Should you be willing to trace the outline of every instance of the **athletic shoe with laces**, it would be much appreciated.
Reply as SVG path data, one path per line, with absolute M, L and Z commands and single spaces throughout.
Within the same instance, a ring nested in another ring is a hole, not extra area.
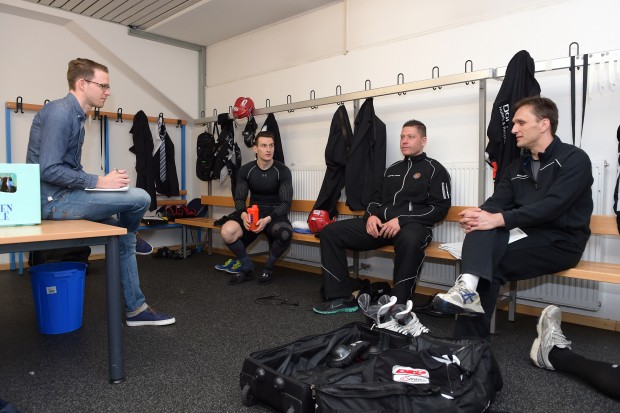
M 173 324 L 176 322 L 175 318 L 169 315 L 157 312 L 151 307 L 147 307 L 144 311 L 132 317 L 126 317 L 126 324 L 131 327 L 138 326 L 161 326 Z
M 225 271 L 231 274 L 238 274 L 240 271 L 241 273 L 241 265 L 242 267 L 241 261 L 237 260 Z
M 376 314 L 375 323 L 376 327 L 396 332 L 402 334 L 406 334 L 406 332 L 400 324 L 397 319 L 392 316 L 391 313 L 394 314 L 394 310 L 395 306 L 401 306 L 396 304 L 397 298 L 394 296 L 390 297 L 390 301 L 381 306 L 378 310 Z M 395 311 L 400 311 L 400 307 L 395 307 L 398 309 Z
M 446 294 L 437 294 L 433 300 L 433 305 L 436 310 L 445 314 L 455 314 L 464 312 L 471 313 L 477 313 L 484 314 L 484 311 L 480 303 L 480 298 L 478 293 L 468 288 L 464 281 L 463 282 L 460 275 L 456 280 L 455 284 Z
M 241 265 L 240 261 L 233 259 L 229 259 L 223 264 L 218 264 L 214 266 L 215 269 L 220 271 L 229 272 L 235 265 L 237 266 L 234 273 L 239 273 L 238 269 L 239 269 Z
M 358 306 L 356 300 L 353 296 L 346 298 L 337 298 L 330 300 L 324 301 L 323 303 L 313 306 L 313 310 L 315 313 L 327 315 L 332 314 L 343 312 L 354 312 L 358 310 Z
M 413 337 L 417 337 L 424 333 L 428 333 L 431 331 L 421 323 L 416 314 L 412 311 L 413 305 L 412 301 L 408 300 L 405 310 L 398 312 L 394 314 L 394 318 L 398 321 L 405 333 Z
M 538 336 L 534 341 L 530 353 L 530 358 L 537 367 L 553 370 L 555 370 L 549 360 L 549 354 L 553 347 L 563 348 L 567 348 L 571 349 L 571 341 L 567 340 L 561 329 L 561 310 L 557 306 L 551 305 L 543 310 L 537 324 L 537 330 Z
M 146 241 L 137 234 L 136 235 L 136 245 L 135 250 L 136 254 L 141 255 L 150 255 L 153 251 L 153 247 Z
M 378 311 L 379 322 L 375 325 L 380 328 L 386 329 L 405 335 L 416 337 L 424 333 L 429 333 L 430 330 L 423 325 L 412 311 L 413 305 L 412 301 L 408 300 L 406 305 L 400 304 L 394 304 L 396 300 L 393 300 Z

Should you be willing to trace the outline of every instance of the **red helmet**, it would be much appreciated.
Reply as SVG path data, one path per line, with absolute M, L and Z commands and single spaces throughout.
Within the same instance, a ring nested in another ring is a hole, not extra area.
M 252 99 L 248 97 L 239 97 L 235 102 L 233 109 L 233 116 L 237 119 L 248 117 L 251 115 L 255 107 Z
M 327 225 L 331 223 L 336 221 L 336 219 L 330 219 L 328 211 L 324 210 L 313 210 L 310 214 L 307 221 L 309 228 L 312 233 L 318 233 Z

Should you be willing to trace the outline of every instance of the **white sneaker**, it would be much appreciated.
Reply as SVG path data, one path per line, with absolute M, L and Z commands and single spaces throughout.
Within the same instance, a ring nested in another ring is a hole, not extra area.
M 551 305 L 543 310 L 537 324 L 537 330 L 538 336 L 534 341 L 530 351 L 530 358 L 537 367 L 554 370 L 554 368 L 548 359 L 551 349 L 555 346 L 561 348 L 567 348 L 571 349 L 571 341 L 567 340 L 561 329 L 561 310 L 557 306 Z
M 465 282 L 461 280 L 461 275 L 456 280 L 455 284 L 446 294 L 437 294 L 433 300 L 433 305 L 436 310 L 445 314 L 453 314 L 465 312 L 485 314 L 480 302 L 480 298 L 478 293 L 470 289 L 466 286 Z

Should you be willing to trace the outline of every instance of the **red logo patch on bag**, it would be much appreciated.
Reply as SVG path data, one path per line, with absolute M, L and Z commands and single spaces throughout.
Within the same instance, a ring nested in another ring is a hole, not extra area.
M 413 384 L 430 384 L 429 376 L 429 372 L 425 369 L 420 369 L 409 367 L 396 365 L 392 367 L 393 381 L 406 383 Z

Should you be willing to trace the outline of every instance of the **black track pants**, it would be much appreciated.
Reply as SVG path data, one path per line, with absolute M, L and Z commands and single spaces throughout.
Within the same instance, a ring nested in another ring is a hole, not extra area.
M 507 281 L 526 279 L 532 278 L 547 274 L 551 274 L 574 267 L 581 259 L 582 251 L 573 244 L 563 240 L 551 240 L 549 234 L 536 228 L 529 228 L 523 229 L 528 236 L 512 243 L 508 244 L 509 232 L 499 228 L 494 230 L 470 232 L 465 238 L 463 246 L 461 272 L 475 275 L 481 277 L 477 290 L 480 296 L 482 306 L 485 312 L 484 316 L 459 316 L 455 328 L 455 337 L 478 337 L 490 340 L 490 324 L 501 285 Z
M 381 238 L 374 238 L 366 232 L 366 220 L 358 218 L 354 218 L 335 222 L 328 225 L 321 231 L 320 238 L 322 271 L 324 275 L 325 298 L 330 299 L 341 297 L 349 297 L 352 292 L 348 277 L 348 266 L 346 250 L 367 251 L 394 244 L 395 252 L 393 276 L 394 284 L 391 295 L 396 296 L 399 303 L 405 303 L 413 294 L 424 259 L 424 249 L 432 239 L 432 233 L 430 229 L 420 224 L 413 223 L 405 225 L 393 239 Z

